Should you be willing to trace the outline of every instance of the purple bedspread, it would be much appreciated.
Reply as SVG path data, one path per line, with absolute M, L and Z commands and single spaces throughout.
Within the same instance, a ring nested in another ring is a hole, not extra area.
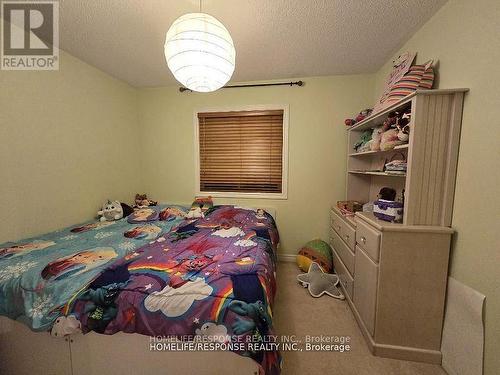
M 215 206 L 206 213 L 204 218 L 186 220 L 171 231 L 114 263 L 94 281 L 87 290 L 81 293 L 72 307 L 72 312 L 81 321 L 84 331 L 95 331 L 106 334 L 113 334 L 120 331 L 155 336 L 178 337 L 184 339 L 209 341 L 227 344 L 230 350 L 252 358 L 259 363 L 264 374 L 278 374 L 280 370 L 280 355 L 278 351 L 260 349 L 241 343 L 257 341 L 273 334 L 272 321 L 272 305 L 276 289 L 275 278 L 275 253 L 279 238 L 274 221 L 269 214 L 230 206 Z

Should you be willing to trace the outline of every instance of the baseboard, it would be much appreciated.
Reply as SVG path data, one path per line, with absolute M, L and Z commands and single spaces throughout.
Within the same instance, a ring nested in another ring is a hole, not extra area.
M 292 254 L 278 254 L 278 261 L 283 262 L 296 262 L 296 255 Z
M 374 344 L 374 349 L 373 354 L 377 356 L 388 358 L 404 360 L 411 361 L 422 362 L 441 365 L 442 355 L 439 350 L 430 350 L 410 347 L 398 346 L 387 345 L 381 344 Z

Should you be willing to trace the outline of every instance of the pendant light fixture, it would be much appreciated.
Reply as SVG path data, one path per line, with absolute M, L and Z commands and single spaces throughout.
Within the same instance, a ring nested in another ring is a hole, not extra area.
M 212 16 L 201 12 L 201 0 L 200 1 L 200 12 L 185 14 L 174 21 L 166 34 L 165 47 L 165 56 L 168 67 L 179 82 L 192 91 L 203 92 L 215 91 L 225 85 L 230 79 L 234 71 L 235 63 L 235 50 L 231 36 L 222 23 Z

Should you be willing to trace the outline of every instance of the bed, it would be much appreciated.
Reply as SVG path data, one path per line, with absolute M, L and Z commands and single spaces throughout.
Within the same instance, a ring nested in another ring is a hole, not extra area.
M 89 361 L 88 366 L 96 366 L 109 354 L 108 361 L 116 361 L 116 356 L 109 353 L 125 346 L 143 354 L 134 362 L 145 374 L 148 367 L 154 373 L 156 365 L 175 369 L 173 357 L 189 365 L 213 363 L 227 367 L 233 365 L 266 374 L 279 374 L 281 358 L 278 351 L 261 349 L 248 344 L 272 334 L 272 308 L 275 291 L 275 261 L 279 236 L 272 216 L 263 210 L 246 209 L 227 205 L 210 207 L 201 218 L 185 219 L 189 207 L 162 205 L 156 208 L 162 220 L 130 224 L 126 219 L 110 222 L 92 222 L 12 244 L 0 245 L 0 314 L 17 322 L 0 324 L 0 367 L 13 362 L 9 352 L 14 346 L 12 337 L 17 337 L 17 345 L 29 344 L 31 332 L 19 328 L 19 322 L 38 332 L 51 331 L 52 335 L 60 337 L 57 345 L 70 345 L 71 372 L 77 373 L 78 361 Z M 154 343 L 169 348 L 178 341 L 182 352 L 156 354 L 149 337 L 154 337 Z M 185 352 L 191 348 L 215 349 L 218 354 Z M 130 359 L 118 362 L 132 373 L 133 363 Z M 229 351 L 240 354 L 238 361 Z M 67 373 L 58 368 L 52 373 Z

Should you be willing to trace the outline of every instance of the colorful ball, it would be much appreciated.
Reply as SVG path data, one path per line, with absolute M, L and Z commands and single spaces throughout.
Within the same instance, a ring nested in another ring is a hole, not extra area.
M 310 266 L 313 261 L 319 264 L 323 271 L 329 273 L 333 270 L 332 261 L 332 251 L 329 245 L 325 242 L 319 239 L 316 239 L 309 242 L 301 248 L 296 258 L 297 264 L 302 271 L 307 272 Z

